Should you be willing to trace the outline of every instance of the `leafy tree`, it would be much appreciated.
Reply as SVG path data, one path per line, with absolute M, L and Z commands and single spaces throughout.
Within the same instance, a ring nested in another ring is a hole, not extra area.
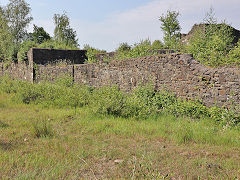
M 30 34 L 32 40 L 38 43 L 39 44 L 43 43 L 43 42 L 51 39 L 50 35 L 45 31 L 43 27 L 39 27 L 35 25 L 34 25 L 33 29 L 33 33 Z
M 13 56 L 14 50 L 13 38 L 10 32 L 9 33 L 10 29 L 8 25 L 7 26 L 7 21 L 5 17 L 4 18 L 4 13 L 2 8 L 0 6 L 0 61 L 2 61 L 11 60 Z
M 63 15 L 57 14 L 55 14 L 53 19 L 54 19 L 55 26 L 54 35 L 55 40 L 59 41 L 60 42 L 64 42 L 68 45 L 72 44 L 76 46 L 77 48 L 78 44 L 77 33 L 70 26 L 70 20 L 66 13 L 61 14 Z
M 18 44 L 19 43 L 23 41 L 25 36 L 26 36 L 27 32 L 26 28 L 33 19 L 30 13 L 31 9 L 29 5 L 29 4 L 26 3 L 25 0 L 10 0 L 9 4 L 6 6 L 5 11 L 5 15 L 8 21 L 8 24 L 10 28 L 12 34 L 14 38 L 14 42 Z
M 164 42 L 166 47 L 169 48 L 177 48 L 179 44 L 180 36 L 180 32 L 181 28 L 178 20 L 179 12 L 173 11 L 167 11 L 166 15 L 162 14 L 162 16 L 158 19 L 160 20 L 162 24 L 161 23 L 161 28 L 164 33 Z

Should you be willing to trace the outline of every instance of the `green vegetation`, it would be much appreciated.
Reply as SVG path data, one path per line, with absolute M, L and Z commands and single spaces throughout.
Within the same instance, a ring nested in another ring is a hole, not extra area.
M 108 62 L 112 60 L 116 60 L 125 59 L 142 57 L 146 56 L 150 56 L 158 54 L 156 50 L 162 49 L 164 48 L 163 43 L 159 40 L 155 40 L 153 43 L 148 39 L 144 40 L 142 40 L 138 43 L 135 43 L 135 44 L 131 46 L 126 43 L 121 43 L 117 49 L 116 50 L 116 54 L 114 57 L 110 57 L 106 54 L 103 59 L 103 61 Z M 97 50 L 99 49 L 92 48 L 88 45 L 83 49 L 87 50 L 88 63 L 95 63 L 99 61 L 96 57 L 97 54 L 102 53 L 106 53 L 106 51 L 102 50 Z
M 43 27 L 39 27 L 34 24 L 33 31 L 33 33 L 29 33 L 30 39 L 38 44 L 42 44 L 42 43 L 51 39 L 50 35 L 45 31 Z
M 27 28 L 30 23 L 33 19 L 33 18 L 30 13 L 31 12 L 31 8 L 30 5 L 23 0 L 9 0 L 9 2 L 6 7 L 4 13 L 7 21 L 10 28 L 11 34 L 13 35 L 14 39 L 14 43 L 18 44 L 24 41 L 24 39 L 27 34 Z
M 76 31 L 72 30 L 74 29 L 70 27 L 70 20 L 66 13 L 61 14 L 63 15 L 57 14 L 55 14 L 53 19 L 54 19 L 55 28 L 54 33 L 54 39 L 59 42 L 64 42 L 69 46 L 75 45 L 75 47 L 79 47 L 78 42 Z
M 180 13 L 175 11 L 167 11 L 166 15 L 162 14 L 162 15 L 159 19 L 161 22 L 161 28 L 164 33 L 164 37 L 163 37 L 165 45 L 168 48 L 174 49 L 178 49 L 180 45 L 179 43 L 180 39 L 180 31 L 181 29 L 180 24 L 178 20 L 178 15 L 179 17 Z
M 232 55 L 228 56 L 228 55 L 230 51 L 233 46 L 233 40 L 232 29 L 229 25 L 224 22 L 220 24 L 217 23 L 217 21 L 214 16 L 213 11 L 214 10 L 210 10 L 210 11 L 207 15 L 203 26 L 198 29 L 190 40 L 189 45 L 186 46 L 187 52 L 189 52 L 193 54 L 195 58 L 201 62 L 201 63 L 212 66 L 218 66 L 222 65 L 235 64 L 240 63 L 240 59 L 238 58 L 239 63 L 235 57 L 230 56 Z
M 154 55 L 154 52 L 150 50 L 152 50 L 152 44 L 150 40 L 149 39 L 143 40 L 139 43 L 135 43 L 130 49 L 125 48 L 125 49 L 121 47 L 125 44 L 120 44 L 120 46 L 117 50 L 117 55 L 116 59 L 120 59 L 135 58 L 147 56 Z
M 28 104 L 42 105 L 44 107 L 68 107 L 75 108 L 86 106 L 91 107 L 92 111 L 99 114 L 103 114 L 112 115 L 117 117 L 141 119 L 145 119 L 151 116 L 158 116 L 159 114 L 166 113 L 171 114 L 177 117 L 187 117 L 195 119 L 208 118 L 212 119 L 217 124 L 222 127 L 229 127 L 238 129 L 240 124 L 240 116 L 238 106 L 228 110 L 226 109 L 216 107 L 208 108 L 198 101 L 188 101 L 179 99 L 169 92 L 163 91 L 155 92 L 151 86 L 140 86 L 131 93 L 125 93 L 121 91 L 116 87 L 105 87 L 93 89 L 89 87 L 73 84 L 73 80 L 69 77 L 61 78 L 53 84 L 48 82 L 37 84 L 32 84 L 27 82 L 15 81 L 5 77 L 1 79 L 0 86 L 2 91 L 6 93 L 14 93 L 13 99 L 18 102 Z
M 78 41 L 76 33 L 70 26 L 70 20 L 65 12 L 63 15 L 55 14 L 54 17 L 55 29 L 54 38 L 51 38 L 49 34 L 45 31 L 43 27 L 39 27 L 36 25 L 34 25 L 33 32 L 28 34 L 27 28 L 30 23 L 33 19 L 31 15 L 31 8 L 28 3 L 25 2 L 25 0 L 10 0 L 6 7 L 0 7 L 0 41 L 0 61 L 27 61 L 27 53 L 29 49 L 33 47 L 44 48 L 67 49 L 79 49 Z
M 89 46 L 91 45 L 85 44 L 83 49 L 86 50 L 87 50 L 87 54 L 86 54 L 88 58 L 87 63 L 94 63 L 98 62 L 97 58 L 96 57 L 97 54 L 106 53 L 106 51 L 104 50 L 97 49 L 93 47 Z
M 79 179 L 83 178 L 98 179 L 114 178 L 155 179 L 188 178 L 211 179 L 239 179 L 240 159 L 239 155 L 240 145 L 240 132 L 236 124 L 224 127 L 216 119 L 204 115 L 208 110 L 197 103 L 189 102 L 185 106 L 171 94 L 164 92 L 153 94 L 151 87 L 140 87 L 132 94 L 128 95 L 120 91 L 115 87 L 106 87 L 98 89 L 94 89 L 84 86 L 74 87 L 69 78 L 63 78 L 54 84 L 44 83 L 36 85 L 24 82 L 12 81 L 8 79 L 1 79 L 0 104 L 0 179 Z M 167 109 L 178 101 L 178 114 L 171 113 Z M 129 112 L 125 112 L 125 106 L 131 106 Z M 155 112 L 156 107 L 161 111 Z M 19 92 L 24 89 L 26 93 Z
M 7 23 L 7 21 L 5 17 L 4 16 L 4 12 L 2 8 L 0 7 L 0 40 L 0 61 L 3 61 L 12 60 L 12 59 L 14 52 L 13 36 L 12 35 L 10 32 L 10 29 Z

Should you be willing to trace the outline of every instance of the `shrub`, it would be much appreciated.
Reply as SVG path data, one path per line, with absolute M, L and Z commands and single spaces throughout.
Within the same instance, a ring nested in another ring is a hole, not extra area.
M 20 48 L 17 55 L 19 61 L 21 62 L 25 61 L 26 63 L 28 59 L 27 54 L 27 53 L 30 49 L 31 48 L 39 46 L 34 42 L 32 41 L 24 41 L 20 46 Z
M 156 40 L 152 43 L 151 48 L 152 50 L 156 50 L 163 49 L 164 48 L 164 44 L 159 40 Z
M 226 64 L 229 64 L 240 65 L 240 40 L 239 40 L 236 46 L 232 49 L 230 51 L 227 57 L 225 58 Z
M 238 107 L 228 109 L 217 107 L 213 107 L 209 108 L 203 105 L 200 101 L 184 100 L 176 98 L 175 95 L 165 91 L 154 91 L 151 85 L 144 86 L 140 86 L 130 93 L 125 93 L 119 90 L 118 86 L 96 88 L 94 89 L 90 87 L 69 83 L 68 78 L 59 80 L 55 83 L 44 82 L 37 84 L 33 84 L 26 82 L 14 81 L 5 77 L 0 79 L 0 83 L 1 91 L 14 94 L 14 99 L 26 104 L 38 104 L 47 107 L 69 107 L 74 108 L 86 106 L 90 107 L 94 113 L 104 114 L 127 118 L 144 119 L 161 114 L 171 114 L 177 117 L 188 117 L 195 119 L 209 118 L 224 128 L 234 127 L 238 128 L 240 124 L 240 115 Z
M 102 53 L 106 53 L 106 52 L 105 50 L 101 50 L 94 48 L 87 44 L 85 45 L 84 46 L 84 50 L 87 50 L 87 59 L 88 57 L 87 63 L 94 63 L 98 62 L 97 57 L 96 59 L 96 54 Z
M 121 116 L 122 114 L 122 110 L 124 109 L 125 103 L 125 98 L 124 94 L 120 91 L 118 87 L 114 86 L 112 87 L 104 87 L 96 89 L 93 92 L 93 94 L 91 98 L 91 106 L 93 106 L 93 111 L 97 113 L 114 115 L 117 116 Z
M 226 58 L 229 52 L 233 45 L 233 41 L 232 28 L 225 22 L 220 23 L 222 24 L 218 24 L 213 15 L 213 13 L 211 9 L 209 14 L 208 12 L 205 22 L 201 27 L 200 25 L 197 31 L 196 31 L 190 39 L 189 44 L 185 46 L 185 49 L 189 52 L 193 54 L 195 58 L 199 60 L 201 63 L 212 66 L 217 66 L 227 64 Z
M 116 59 L 120 59 L 135 58 L 147 56 L 154 55 L 154 53 L 150 50 L 152 50 L 151 47 L 152 47 L 151 42 L 149 39 L 145 39 L 147 40 L 143 40 L 139 43 L 134 44 L 132 48 L 130 50 L 126 51 L 118 51 L 118 53 Z
M 152 115 L 156 114 L 157 110 L 156 106 L 154 106 L 153 102 L 153 98 L 155 93 L 151 85 L 147 85 L 149 86 L 140 86 L 133 91 L 132 93 L 127 96 L 126 105 L 123 111 L 123 116 L 126 117 L 133 117 L 137 119 L 145 119 Z
M 16 81 L 18 80 L 13 81 L 9 76 L 3 76 L 5 77 L 1 77 L 0 80 L 0 91 L 7 93 L 17 93 L 19 91 L 19 87 L 21 87 L 22 82 L 20 81 Z
M 186 47 L 189 52 L 193 54 L 196 59 L 200 60 L 201 63 L 212 66 L 217 66 L 221 65 L 226 64 L 225 59 L 232 45 L 232 42 L 233 38 L 231 34 L 231 28 L 226 24 L 222 24 L 218 26 L 217 24 L 209 24 L 211 25 L 206 25 L 206 32 L 203 32 L 200 30 L 197 32 L 195 34 L 190 40 L 190 44 Z
M 42 48 L 57 49 L 66 49 L 73 50 L 77 50 L 80 49 L 73 44 L 67 44 L 67 43 L 63 41 L 59 41 L 51 39 L 47 41 L 46 41 L 39 45 L 38 44 L 38 48 Z
M 127 52 L 131 50 L 131 46 L 126 43 L 121 43 L 117 49 L 116 51 L 119 53 L 123 52 Z

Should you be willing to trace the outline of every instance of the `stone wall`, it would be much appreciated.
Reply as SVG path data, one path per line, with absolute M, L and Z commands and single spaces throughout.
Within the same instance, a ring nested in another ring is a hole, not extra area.
M 166 89 L 176 94 L 177 96 L 188 99 L 201 99 L 205 105 L 209 106 L 215 104 L 220 106 L 224 105 L 228 107 L 233 103 L 240 104 L 240 68 L 237 67 L 233 68 L 221 67 L 223 68 L 213 68 L 207 67 L 194 60 L 191 54 L 176 54 L 167 54 L 124 60 L 111 61 L 110 63 L 101 62 L 94 64 L 77 64 L 71 65 L 63 64 L 47 65 L 35 64 L 33 69 L 32 65 L 20 64 L 12 64 L 6 65 L 0 63 L 0 75 L 8 74 L 15 79 L 26 80 L 32 82 L 40 82 L 44 80 L 54 81 L 56 78 L 67 75 L 73 77 L 75 83 L 86 84 L 91 86 L 100 87 L 106 85 L 116 85 L 121 89 L 125 91 L 130 91 L 137 87 L 139 84 L 152 83 L 156 91 L 157 90 Z
M 14 79 L 27 81 L 32 82 L 33 82 L 33 68 L 32 68 L 28 65 L 25 63 L 0 63 L 0 76 L 4 76 L 7 75 Z
M 108 64 L 104 63 L 94 64 L 76 65 L 74 72 L 74 82 L 82 84 L 86 84 L 97 87 L 105 85 L 111 85 L 115 84 L 119 86 L 119 88 L 125 91 L 130 91 L 142 83 L 152 83 L 156 90 L 165 89 L 169 90 L 179 96 L 188 99 L 199 99 L 203 100 L 204 104 L 209 106 L 215 104 L 222 106 L 222 105 L 229 106 L 233 102 L 240 103 L 240 68 L 210 68 L 203 65 L 194 60 L 190 54 L 170 54 L 168 55 L 164 55 L 117 61 L 113 61 Z
M 49 66 L 51 65 L 46 66 L 42 65 L 38 65 L 36 69 L 35 70 L 35 75 L 34 82 L 39 83 L 37 82 L 45 81 L 49 81 L 53 82 L 54 81 L 58 78 L 66 76 L 73 77 L 74 73 L 74 66 L 72 65 L 55 65 Z

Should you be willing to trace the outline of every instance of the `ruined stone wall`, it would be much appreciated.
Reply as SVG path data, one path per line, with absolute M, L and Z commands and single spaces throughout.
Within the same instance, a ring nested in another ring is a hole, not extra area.
M 119 86 L 119 88 L 126 91 L 130 91 L 142 83 L 152 83 L 156 90 L 165 89 L 175 93 L 177 96 L 189 99 L 199 99 L 203 100 L 204 104 L 209 106 L 210 105 L 216 104 L 220 106 L 224 105 L 229 106 L 232 102 L 240 103 L 240 68 L 210 68 L 203 65 L 194 60 L 190 54 L 170 54 L 168 55 L 164 55 L 117 61 L 113 61 L 108 64 L 104 63 L 94 64 L 76 65 L 74 71 L 74 79 L 76 83 L 86 84 L 97 87 L 105 85 L 111 85 L 115 84 Z
M 94 64 L 79 64 L 69 65 L 65 64 L 51 65 L 34 65 L 33 69 L 31 65 L 21 64 L 12 64 L 6 65 L 0 63 L 0 75 L 7 74 L 16 79 L 40 82 L 46 80 L 53 81 L 57 78 L 67 75 L 73 77 L 75 83 L 86 84 L 91 86 L 100 87 L 106 85 L 116 85 L 121 89 L 125 91 L 130 91 L 137 87 L 139 84 L 152 83 L 156 90 L 166 89 L 176 94 L 177 96 L 188 99 L 201 99 L 205 105 L 209 106 L 215 104 L 221 106 L 225 105 L 229 107 L 232 103 L 240 104 L 240 67 L 230 68 L 225 67 L 219 68 L 213 68 L 207 67 L 194 60 L 191 54 L 165 54 L 163 55 L 153 56 L 124 60 L 111 61 L 110 63 L 106 63 L 102 62 Z
M 18 80 L 22 80 L 26 81 L 33 82 L 33 68 L 32 68 L 28 65 L 25 63 L 0 63 L 0 76 L 5 76 L 5 75 L 9 76 L 14 79 Z
M 39 83 L 37 82 L 45 81 L 49 81 L 53 82 L 54 81 L 58 78 L 68 76 L 68 77 L 72 77 L 74 76 L 73 67 L 75 66 L 71 65 L 51 65 L 53 66 L 48 65 L 46 66 L 42 65 L 38 65 L 35 69 L 35 75 L 34 82 Z

